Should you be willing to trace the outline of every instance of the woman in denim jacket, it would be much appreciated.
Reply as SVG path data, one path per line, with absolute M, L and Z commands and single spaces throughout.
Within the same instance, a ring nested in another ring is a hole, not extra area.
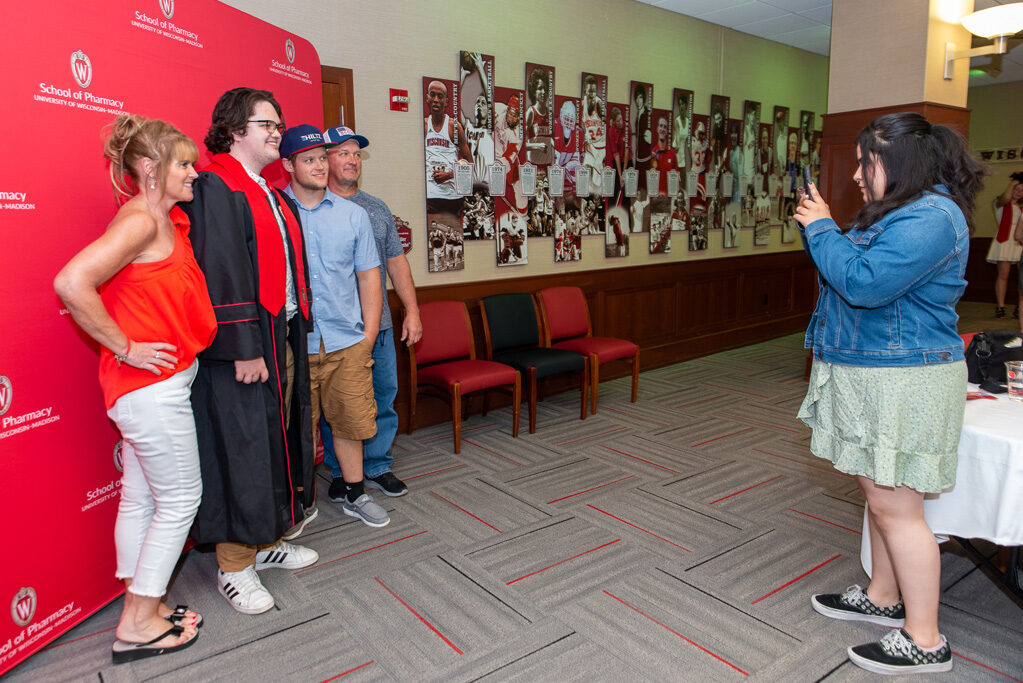
M 983 169 L 969 154 L 961 135 L 946 127 L 932 124 L 916 112 L 880 116 L 857 136 L 857 170 L 853 177 L 866 201 L 849 226 L 840 229 L 814 186 L 811 197 L 802 196 L 795 217 L 802 227 L 805 248 L 820 273 L 820 296 L 805 339 L 815 358 L 808 391 L 798 416 L 813 429 L 811 452 L 832 461 L 837 469 L 855 476 L 868 504 L 872 562 L 871 582 L 865 591 L 855 585 L 842 594 L 813 595 L 813 609 L 833 618 L 898 626 L 878 642 L 848 649 L 850 660 L 871 672 L 893 674 L 944 671 L 952 669 L 951 650 L 937 623 L 940 573 L 939 549 L 922 513 L 924 492 L 939 492 L 954 485 L 958 443 L 965 403 L 966 371 L 955 307 L 962 293 L 975 195 L 981 186 Z

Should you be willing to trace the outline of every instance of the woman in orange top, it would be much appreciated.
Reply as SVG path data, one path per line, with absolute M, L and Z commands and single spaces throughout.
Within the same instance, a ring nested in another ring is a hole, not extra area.
M 101 346 L 99 375 L 108 413 L 123 436 L 123 474 L 115 537 L 118 576 L 126 585 L 125 602 L 112 650 L 115 664 L 182 649 L 194 643 L 202 617 L 183 606 L 174 611 L 161 602 L 201 498 L 201 483 L 190 389 L 196 370 L 196 354 L 211 343 L 217 328 L 203 275 L 196 264 L 188 237 L 188 220 L 175 203 L 191 200 L 197 150 L 193 142 L 169 123 L 134 115 L 121 115 L 115 121 L 104 149 L 116 195 L 123 203 L 104 234 L 82 250 L 58 273 L 54 287 L 79 326 Z

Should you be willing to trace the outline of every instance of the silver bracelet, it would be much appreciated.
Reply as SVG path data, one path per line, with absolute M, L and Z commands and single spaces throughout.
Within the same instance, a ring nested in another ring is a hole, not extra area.
M 126 363 L 129 352 L 130 354 L 131 345 L 131 341 L 129 338 L 128 344 L 124 353 L 114 353 L 113 355 L 119 366 L 122 363 Z

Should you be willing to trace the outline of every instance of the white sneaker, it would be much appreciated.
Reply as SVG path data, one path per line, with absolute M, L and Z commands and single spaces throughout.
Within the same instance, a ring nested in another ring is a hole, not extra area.
M 261 583 L 254 567 L 250 566 L 239 572 L 228 572 L 218 571 L 218 590 L 230 603 L 238 611 L 245 614 L 257 614 L 265 612 L 274 607 L 274 599 Z
M 289 543 L 283 540 L 264 550 L 257 552 L 255 566 L 256 570 L 271 568 L 298 569 L 312 565 L 318 561 L 318 553 L 310 548 Z

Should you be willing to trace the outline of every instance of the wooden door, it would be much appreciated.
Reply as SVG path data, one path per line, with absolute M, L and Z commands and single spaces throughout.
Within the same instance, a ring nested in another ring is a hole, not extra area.
M 355 130 L 355 116 L 353 82 L 353 74 L 352 69 L 327 66 L 321 67 L 323 109 L 324 113 L 323 122 L 325 129 L 340 125 L 345 125 Z

